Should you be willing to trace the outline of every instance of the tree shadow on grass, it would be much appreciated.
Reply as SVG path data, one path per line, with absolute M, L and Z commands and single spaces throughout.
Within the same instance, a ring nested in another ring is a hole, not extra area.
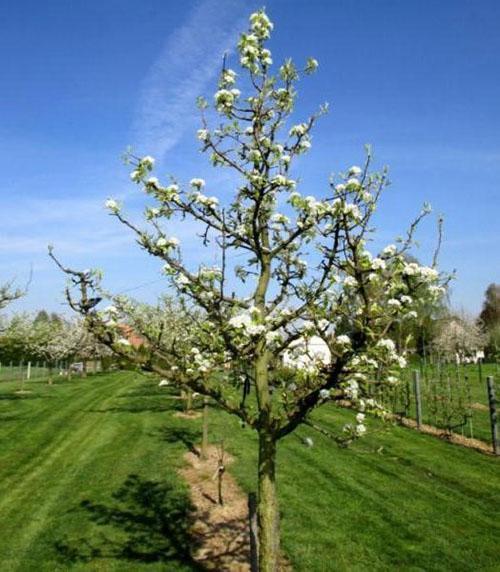
M 108 504 L 84 500 L 79 507 L 89 520 L 97 526 L 93 528 L 90 538 L 66 539 L 56 542 L 55 546 L 59 559 L 66 565 L 102 559 L 114 559 L 141 563 L 182 563 L 189 570 L 203 570 L 191 557 L 197 546 L 197 542 L 190 532 L 192 523 L 193 507 L 186 491 L 173 482 L 144 480 L 137 475 L 130 475 L 121 487 L 112 496 L 112 501 Z
M 112 405 L 108 407 L 89 409 L 90 412 L 97 413 L 158 413 L 182 411 L 184 408 L 184 403 L 178 396 L 171 393 L 162 394 L 157 392 L 151 393 L 128 393 L 124 395 L 116 396 Z
M 23 400 L 39 399 L 43 399 L 54 398 L 50 395 L 44 395 L 33 393 L 27 389 L 25 393 L 4 393 L 0 394 L 0 401 L 6 400 L 10 401 Z
M 178 427 L 166 426 L 160 430 L 162 439 L 169 443 L 175 444 L 180 443 L 185 446 L 187 450 L 200 457 L 200 452 L 195 444 L 201 442 L 201 432 L 200 430 L 183 427 Z
M 114 406 L 106 408 L 98 409 L 88 409 L 88 412 L 93 413 L 131 413 L 135 414 L 144 413 L 163 413 L 167 412 L 172 411 L 172 408 L 166 405 L 146 403 L 142 403 L 136 403 L 120 406 Z

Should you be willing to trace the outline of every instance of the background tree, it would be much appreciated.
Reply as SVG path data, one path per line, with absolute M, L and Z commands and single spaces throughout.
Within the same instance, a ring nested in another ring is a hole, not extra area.
M 53 370 L 58 364 L 68 366 L 70 361 L 75 359 L 79 354 L 81 345 L 86 335 L 85 330 L 80 323 L 75 321 L 53 320 L 52 319 L 47 322 L 40 322 L 33 327 L 29 341 L 29 353 L 36 359 L 45 362 L 49 370 L 49 383 L 53 383 Z
M 486 347 L 486 354 L 489 359 L 498 360 L 500 349 L 500 284 L 492 283 L 488 287 L 485 293 L 485 298 L 480 316 L 480 323 L 488 339 Z
M 482 323 L 487 330 L 494 328 L 500 324 L 500 284 L 492 283 L 486 288 L 485 297 L 482 310 L 480 314 L 480 319 Z
M 451 315 L 442 320 L 438 328 L 438 332 L 433 341 L 433 348 L 442 356 L 449 361 L 453 361 L 457 360 L 462 361 L 466 358 L 470 358 L 475 357 L 477 351 L 483 350 L 487 340 L 481 329 L 472 318 L 463 315 Z
M 370 151 L 363 167 L 354 166 L 332 178 L 321 195 L 301 195 L 293 170 L 294 161 L 311 148 L 311 131 L 326 106 L 303 122 L 290 124 L 300 72 L 291 60 L 286 60 L 275 75 L 271 75 L 272 57 L 267 45 L 273 26 L 263 10 L 250 16 L 250 30 L 239 38 L 238 48 L 241 77 L 224 63 L 213 105 L 220 119 L 214 129 L 209 126 L 209 103 L 200 97 L 202 128 L 197 132 L 203 151 L 209 153 L 213 166 L 230 169 L 240 180 L 236 191 L 222 205 L 219 197 L 205 194 L 205 181 L 194 177 L 187 188 L 173 178 L 165 185 L 152 175 L 154 158 L 130 156 L 132 180 L 143 188 L 153 201 L 145 209 L 146 228 L 128 219 L 118 202 L 110 198 L 105 204 L 115 217 L 134 232 L 142 248 L 163 262 L 165 274 L 176 294 L 183 312 L 171 318 L 190 325 L 176 329 L 175 337 L 157 337 L 146 353 L 137 352 L 122 340 L 115 324 L 125 319 L 137 320 L 137 307 L 122 298 L 113 298 L 112 310 L 98 310 L 98 302 L 104 297 L 98 272 L 77 272 L 56 261 L 71 279 L 67 291 L 70 306 L 84 316 L 88 327 L 117 353 L 183 387 L 211 397 L 258 433 L 258 505 L 260 570 L 278 570 L 279 550 L 278 502 L 276 492 L 276 450 L 278 442 L 297 428 L 315 407 L 331 400 L 356 409 L 356 422 L 345 426 L 338 439 L 349 441 L 365 433 L 365 413 L 384 414 L 381 406 L 368 396 L 372 385 L 392 382 L 407 361 L 387 334 L 396 322 L 414 320 L 424 300 L 433 300 L 444 292 L 436 269 L 405 260 L 420 220 L 430 211 L 426 207 L 411 225 L 404 238 L 373 255 L 366 248 L 373 235 L 372 218 L 387 180 L 386 172 L 370 172 Z M 202 230 L 201 246 L 218 249 L 220 265 L 215 267 L 189 265 L 181 255 L 180 241 L 168 232 L 169 223 L 187 218 L 196 220 Z M 332 360 L 297 360 L 308 367 L 296 370 L 292 381 L 283 371 L 282 357 L 296 340 L 316 335 L 327 344 Z M 319 66 L 311 57 L 302 72 L 310 74 Z
M 78 326 L 79 331 L 78 344 L 76 348 L 76 352 L 75 357 L 82 362 L 82 374 L 84 378 L 87 375 L 89 362 L 93 363 L 94 374 L 96 373 L 99 362 L 102 368 L 103 361 L 110 358 L 113 354 L 111 350 L 97 339 L 94 334 L 87 329 L 81 322 Z
M 26 313 L 19 313 L 11 316 L 3 322 L 0 334 L 0 361 L 5 364 L 10 362 L 17 363 L 24 361 L 29 361 L 31 358 L 31 347 L 30 343 L 33 329 L 32 318 Z

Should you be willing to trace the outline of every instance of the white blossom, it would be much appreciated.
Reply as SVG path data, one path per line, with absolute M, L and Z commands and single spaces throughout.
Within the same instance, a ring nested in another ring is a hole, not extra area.
M 343 283 L 346 288 L 354 287 L 357 285 L 357 281 L 354 277 L 350 276 L 346 276 L 343 280 Z
M 401 369 L 403 369 L 407 367 L 407 360 L 402 356 L 397 356 L 396 359 L 396 361 Z
M 140 164 L 143 166 L 144 166 L 150 170 L 151 169 L 152 169 L 155 163 L 155 159 L 151 156 L 147 155 L 140 160 Z
M 110 198 L 105 201 L 105 207 L 114 213 L 118 213 L 120 209 L 120 207 L 119 203 L 115 200 Z
M 206 142 L 209 138 L 209 133 L 207 129 L 199 129 L 197 132 L 197 138 L 201 141 Z
M 386 264 L 385 261 L 380 258 L 374 258 L 371 263 L 371 266 L 373 270 L 383 270 L 386 268 Z
M 336 343 L 342 345 L 350 345 L 351 343 L 351 341 L 348 335 L 343 334 L 335 338 Z
M 359 208 L 356 204 L 351 203 L 347 203 L 344 207 L 343 211 L 345 215 L 349 215 L 356 220 L 358 220 L 361 218 L 361 214 Z
M 390 257 L 395 255 L 397 251 L 397 247 L 395 245 L 391 244 L 389 245 L 388 245 L 383 249 L 381 254 L 386 257 Z
M 348 173 L 350 177 L 358 177 L 362 174 L 362 170 L 359 166 L 355 166 L 355 165 L 351 167 L 350 168 L 348 172 Z
M 395 344 L 393 340 L 389 338 L 383 338 L 377 342 L 376 347 L 386 350 L 390 352 L 394 352 L 396 348 L 395 349 Z
M 366 433 L 366 426 L 360 423 L 356 425 L 356 434 L 359 436 L 361 436 Z
M 205 180 L 200 178 L 193 178 L 192 180 L 191 178 L 190 185 L 193 187 L 199 189 L 204 187 L 205 185 Z
M 291 128 L 289 132 L 290 136 L 298 136 L 296 137 L 302 136 L 307 132 L 308 128 L 307 124 L 303 123 L 301 124 L 295 125 Z
M 238 329 L 242 328 L 246 328 L 252 324 L 252 318 L 249 313 L 241 313 L 231 318 L 228 323 L 231 326 Z

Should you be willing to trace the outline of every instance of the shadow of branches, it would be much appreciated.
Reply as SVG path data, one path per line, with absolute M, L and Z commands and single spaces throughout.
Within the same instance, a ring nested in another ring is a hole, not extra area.
M 95 559 L 114 559 L 141 562 L 181 562 L 193 570 L 202 569 L 192 559 L 191 554 L 197 549 L 197 542 L 190 532 L 192 521 L 193 507 L 186 491 L 174 483 L 166 481 L 154 481 L 141 479 L 138 475 L 129 475 L 125 482 L 112 496 L 112 501 L 108 504 L 86 500 L 82 501 L 80 508 L 91 522 L 99 528 L 92 527 L 89 537 L 69 540 L 59 541 L 54 545 L 59 557 L 64 563 L 89 562 Z
M 170 443 L 180 443 L 185 446 L 187 450 L 193 453 L 199 457 L 200 453 L 196 446 L 201 440 L 201 431 L 198 429 L 193 429 L 185 427 L 178 427 L 166 426 L 161 431 L 161 438 Z

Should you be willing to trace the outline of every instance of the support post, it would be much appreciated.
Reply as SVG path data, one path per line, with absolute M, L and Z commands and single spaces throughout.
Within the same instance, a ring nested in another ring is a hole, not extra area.
M 201 459 L 206 460 L 208 456 L 208 415 L 209 409 L 208 405 L 209 401 L 208 397 L 204 396 L 203 417 L 203 431 L 202 436 Z
M 495 391 L 494 380 L 493 376 L 487 376 L 487 385 L 489 406 L 490 418 L 492 441 L 492 447 L 494 455 L 499 455 L 500 451 L 499 449 L 498 434 L 497 420 L 496 405 L 496 398 Z
M 29 381 L 31 378 L 31 361 L 29 361 L 27 366 L 26 379 Z
M 253 492 L 248 495 L 249 524 L 250 544 L 250 566 L 251 572 L 258 572 L 259 568 L 258 549 L 258 529 L 257 506 L 257 494 Z
M 414 370 L 413 374 L 414 392 L 415 396 L 416 416 L 417 427 L 420 429 L 422 422 L 422 410 L 421 403 L 420 380 L 420 375 L 418 370 Z

